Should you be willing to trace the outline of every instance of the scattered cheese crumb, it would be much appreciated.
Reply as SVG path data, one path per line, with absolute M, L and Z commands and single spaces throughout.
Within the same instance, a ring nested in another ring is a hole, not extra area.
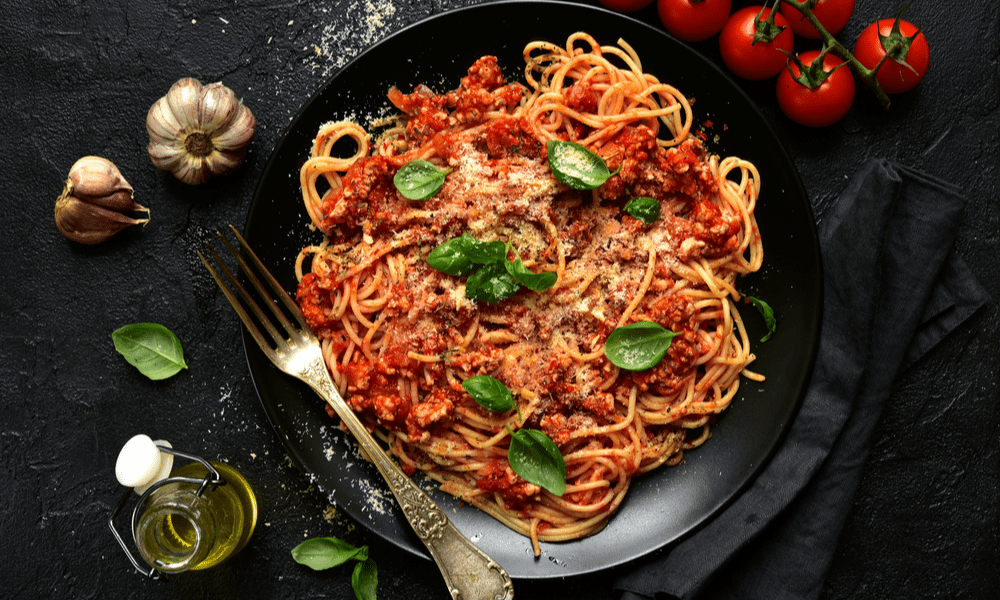
M 317 55 L 311 59 L 323 59 L 323 63 L 313 62 L 310 67 L 325 77 L 344 65 L 363 50 L 379 40 L 392 30 L 389 26 L 396 17 L 396 8 L 390 0 L 366 0 L 352 2 L 346 10 L 349 14 L 357 16 L 349 24 L 337 26 L 331 22 L 322 29 L 320 42 L 315 45 Z

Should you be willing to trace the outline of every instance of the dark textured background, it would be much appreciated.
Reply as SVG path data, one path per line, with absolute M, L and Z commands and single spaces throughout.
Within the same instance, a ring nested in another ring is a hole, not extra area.
M 230 222 L 241 225 L 269 152 L 299 107 L 323 81 L 366 46 L 416 20 L 472 2 L 441 0 L 248 1 L 2 0 L 0 7 L 0 95 L 6 108 L 0 126 L 0 179 L 5 216 L 0 221 L 2 343 L 0 347 L 0 459 L 4 509 L 0 515 L 0 598 L 351 598 L 348 571 L 341 569 L 316 574 L 292 562 L 287 551 L 308 536 L 333 535 L 370 546 L 380 569 L 380 598 L 445 598 L 434 569 L 380 542 L 337 513 L 290 462 L 268 424 L 247 371 L 238 323 L 195 254 L 212 231 Z M 993 301 L 900 378 L 884 415 L 823 598 L 996 598 L 1000 594 L 998 536 L 1000 413 L 998 409 L 998 309 Z M 897 96 L 888 112 L 861 86 L 852 112 L 839 124 L 817 132 L 793 125 L 777 110 L 772 83 L 742 83 L 787 146 L 801 175 L 820 221 L 850 175 L 869 156 L 889 157 L 960 185 L 970 200 L 956 247 L 994 299 L 1000 298 L 997 185 L 1000 86 L 998 68 L 999 11 L 995 2 L 946 3 L 915 0 L 906 15 L 924 28 L 932 49 L 930 73 L 915 91 Z M 255 484 L 262 512 L 258 530 L 248 548 L 221 567 L 156 583 L 135 575 L 105 524 L 120 492 L 112 472 L 120 445 L 138 431 L 169 440 L 178 448 L 232 462 Z M 254 111 L 259 133 L 240 172 L 199 187 L 188 187 L 153 167 L 146 155 L 145 112 L 182 75 L 226 83 Z M 52 208 L 71 164 L 88 153 L 111 158 L 135 188 L 137 200 L 152 209 L 152 222 L 93 248 L 67 242 L 53 225 Z M 161 322 L 181 337 L 190 369 L 167 381 L 151 383 L 116 354 L 109 334 L 122 325 L 142 321 Z M 567 588 L 580 598 L 606 598 L 614 572 L 559 582 L 517 582 L 518 597 L 558 596 Z M 901 1 L 858 0 L 855 16 L 840 37 L 850 46 L 868 21 L 896 14 Z M 694 46 L 717 62 L 715 41 Z M 657 25 L 654 8 L 636 16 Z

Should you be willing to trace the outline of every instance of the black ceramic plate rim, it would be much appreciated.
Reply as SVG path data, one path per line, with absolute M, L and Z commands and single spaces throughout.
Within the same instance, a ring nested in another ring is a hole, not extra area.
M 666 48 L 677 43 L 701 62 L 710 79 L 735 98 L 729 102 L 748 112 L 772 157 L 767 161 L 780 165 L 790 206 L 800 212 L 794 248 L 805 253 L 799 290 L 789 296 L 787 310 L 802 312 L 797 322 L 802 330 L 783 363 L 789 362 L 786 392 L 765 417 L 742 405 L 768 400 L 767 383 L 755 393 L 750 387 L 755 383 L 744 380 L 740 396 L 720 420 L 713 438 L 706 446 L 687 454 L 684 466 L 661 470 L 635 480 L 623 505 L 603 532 L 579 541 L 542 545 L 542 558 L 532 559 L 527 540 L 472 507 L 460 507 L 454 499 L 423 484 L 465 534 L 478 543 L 515 578 L 544 578 L 572 576 L 616 566 L 651 553 L 687 535 L 716 514 L 742 491 L 777 448 L 801 401 L 815 357 L 819 332 L 821 286 L 818 243 L 809 202 L 789 155 L 752 101 L 714 64 L 660 30 L 626 16 L 595 7 L 557 2 L 513 2 L 476 5 L 436 15 L 396 32 L 364 51 L 334 75 L 306 102 L 280 138 L 260 180 L 244 228 L 246 238 L 288 287 L 288 269 L 276 269 L 267 259 L 290 259 L 272 254 L 256 238 L 266 233 L 255 224 L 273 210 L 271 190 L 276 182 L 292 177 L 297 191 L 297 171 L 288 173 L 289 152 L 304 160 L 315 130 L 302 132 L 303 124 L 334 92 L 336 86 L 362 69 L 373 54 L 415 33 L 458 20 L 521 11 L 620 24 L 622 28 L 663 42 Z M 273 368 L 244 330 L 244 346 L 254 385 L 273 428 L 293 461 L 308 473 L 335 506 L 381 538 L 417 556 L 430 557 L 406 524 L 373 467 L 361 460 L 310 389 Z M 756 440 L 750 464 L 719 460 L 737 451 L 748 423 L 768 426 L 767 439 Z M 455 87 L 469 64 L 449 64 L 441 75 Z M 754 286 L 768 287 L 766 273 L 758 284 L 755 279 L 744 292 L 754 295 Z M 771 348 L 759 343 L 754 349 L 765 363 Z M 305 239 L 308 217 L 291 234 Z M 650 502 L 662 497 L 668 500 L 658 511 L 650 511 Z M 744 319 L 754 334 L 752 309 L 743 309 Z M 640 53 L 647 71 L 657 71 L 654 61 Z M 306 145 L 289 142 L 296 135 L 306 135 Z M 765 237 L 765 268 L 768 272 L 769 237 Z M 698 502 L 669 502 L 677 494 Z M 695 103 L 696 123 L 702 120 Z M 726 479 L 722 487 L 712 479 Z M 617 41 L 598 38 L 600 44 Z M 769 177 L 764 173 L 764 194 Z

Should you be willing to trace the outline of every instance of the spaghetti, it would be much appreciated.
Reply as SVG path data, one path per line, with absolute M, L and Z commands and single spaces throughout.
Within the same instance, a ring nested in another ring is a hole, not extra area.
M 751 162 L 711 155 L 692 131 L 692 107 L 680 92 L 643 71 L 639 57 L 627 44 L 601 46 L 587 34 L 576 33 L 562 46 L 540 41 L 525 47 L 524 83 L 507 83 L 494 57 L 479 58 L 455 90 L 440 95 L 421 85 L 408 95 L 394 88 L 387 95 L 401 114 L 375 141 L 354 121 L 323 125 L 301 174 L 302 197 L 313 224 L 325 234 L 322 243 L 304 248 L 297 259 L 298 302 L 321 343 L 333 380 L 354 410 L 373 427 L 407 473 L 422 471 L 455 496 L 482 509 L 530 539 L 537 557 L 540 541 L 570 540 L 598 532 L 621 504 L 633 476 L 682 461 L 684 452 L 707 441 L 714 419 L 737 395 L 740 376 L 764 379 L 746 368 L 754 359 L 737 307 L 736 277 L 761 267 L 762 247 L 754 215 L 760 176 Z M 540 292 L 523 289 L 500 303 L 477 302 L 465 297 L 465 280 L 428 267 L 427 254 L 441 243 L 462 235 L 510 244 L 531 271 L 557 273 L 555 286 Z M 511 432 L 522 428 L 541 429 L 559 446 L 567 471 L 566 492 L 560 497 L 515 475 L 506 458 Z M 604 355 L 604 343 L 616 327 L 649 320 L 677 333 L 662 361 L 643 372 L 616 368 Z M 556 181 L 546 162 L 548 140 L 576 141 L 602 157 L 613 175 L 597 189 L 579 192 Z M 405 163 L 420 159 L 450 170 L 439 193 L 424 201 L 407 200 L 393 186 L 393 176 Z M 513 392 L 517 410 L 495 414 L 476 404 L 460 383 L 476 375 L 493 375 Z M 647 225 L 622 208 L 634 197 L 652 198 L 661 205 L 660 218 Z M 342 159 L 335 155 L 341 139 L 353 140 L 354 154 Z

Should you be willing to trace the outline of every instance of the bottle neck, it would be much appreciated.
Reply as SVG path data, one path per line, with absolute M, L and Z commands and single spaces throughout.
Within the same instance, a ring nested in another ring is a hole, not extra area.
M 216 525 L 210 498 L 197 495 L 196 489 L 169 484 L 162 489 L 152 493 L 136 527 L 136 541 L 139 552 L 152 567 L 167 573 L 176 573 L 189 570 L 205 560 L 215 543 Z

